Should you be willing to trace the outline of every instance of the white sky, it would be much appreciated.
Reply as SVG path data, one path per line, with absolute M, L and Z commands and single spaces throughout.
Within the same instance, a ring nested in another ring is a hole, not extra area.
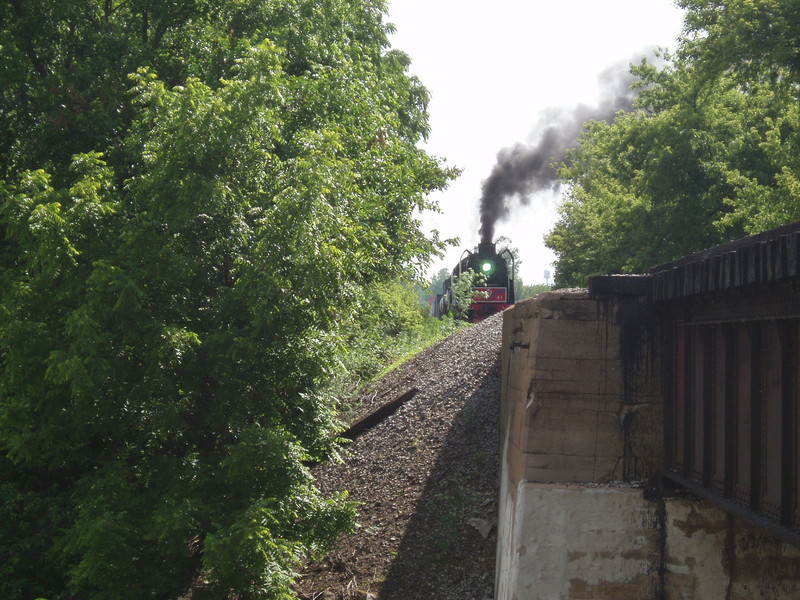
M 673 50 L 682 25 L 682 12 L 668 0 L 497 0 L 476 2 L 472 0 L 389 0 L 389 20 L 398 30 L 391 38 L 393 47 L 408 53 L 412 60 L 410 72 L 418 76 L 431 93 L 429 109 L 432 132 L 425 149 L 464 170 L 460 178 L 445 191 L 434 195 L 444 213 L 424 216 L 426 227 L 438 229 L 443 237 L 460 237 L 460 244 L 433 266 L 432 271 L 455 265 L 464 248 L 473 248 L 479 240 L 478 204 L 482 181 L 489 175 L 501 148 L 531 141 L 543 110 L 554 107 L 571 108 L 580 103 L 595 105 L 600 90 L 599 75 L 611 65 L 628 61 L 638 52 L 641 56 L 650 48 L 658 46 Z M 544 269 L 554 270 L 551 265 L 554 257 L 541 240 L 555 222 L 558 197 L 554 192 L 536 195 L 528 207 L 517 206 L 508 221 L 499 223 L 495 234 L 508 237 L 520 251 L 522 280 L 526 283 L 544 283 Z

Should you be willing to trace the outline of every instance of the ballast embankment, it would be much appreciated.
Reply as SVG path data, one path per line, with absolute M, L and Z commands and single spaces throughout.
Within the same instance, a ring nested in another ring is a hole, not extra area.
M 364 395 L 380 405 L 416 387 L 418 393 L 400 405 L 394 413 L 359 434 L 350 445 L 343 464 L 322 464 L 313 470 L 319 486 L 326 492 L 349 490 L 351 499 L 361 503 L 357 533 L 343 538 L 324 560 L 308 565 L 297 587 L 302 599 L 322 600 L 380 599 L 488 600 L 493 596 L 497 501 L 499 478 L 499 361 L 502 315 L 497 315 L 442 340 L 378 381 Z

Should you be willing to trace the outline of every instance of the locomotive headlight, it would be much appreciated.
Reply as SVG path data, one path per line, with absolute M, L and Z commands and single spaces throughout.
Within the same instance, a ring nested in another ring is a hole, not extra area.
M 484 274 L 488 274 L 492 272 L 494 270 L 494 266 L 492 262 L 490 261 L 484 261 L 481 265 L 481 270 Z

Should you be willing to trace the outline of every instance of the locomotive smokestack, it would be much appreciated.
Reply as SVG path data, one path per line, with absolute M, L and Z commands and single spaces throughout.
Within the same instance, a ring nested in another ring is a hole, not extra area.
M 555 166 L 565 161 L 568 150 L 576 146 L 584 125 L 588 120 L 603 120 L 611 122 L 618 111 L 631 109 L 637 93 L 630 88 L 635 79 L 629 69 L 629 60 L 609 68 L 599 77 L 604 87 L 599 105 L 595 107 L 579 105 L 570 111 L 563 109 L 552 109 L 544 113 L 535 129 L 538 139 L 534 145 L 519 144 L 499 151 L 496 163 L 487 179 L 483 181 L 480 208 L 481 227 L 479 231 L 482 243 L 490 242 L 494 237 L 496 224 L 510 213 L 509 201 L 516 196 L 524 206 L 528 204 L 533 193 L 560 186 Z M 633 62 L 640 60 L 638 55 Z
M 490 241 L 481 241 L 478 246 L 478 254 L 496 254 L 496 244 Z

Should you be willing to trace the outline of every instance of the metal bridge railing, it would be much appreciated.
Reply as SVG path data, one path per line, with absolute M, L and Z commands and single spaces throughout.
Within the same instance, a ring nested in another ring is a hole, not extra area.
M 662 312 L 665 419 L 665 476 L 718 503 L 723 508 L 753 521 L 786 540 L 800 545 L 800 377 L 800 224 L 744 240 L 653 270 L 653 297 Z

